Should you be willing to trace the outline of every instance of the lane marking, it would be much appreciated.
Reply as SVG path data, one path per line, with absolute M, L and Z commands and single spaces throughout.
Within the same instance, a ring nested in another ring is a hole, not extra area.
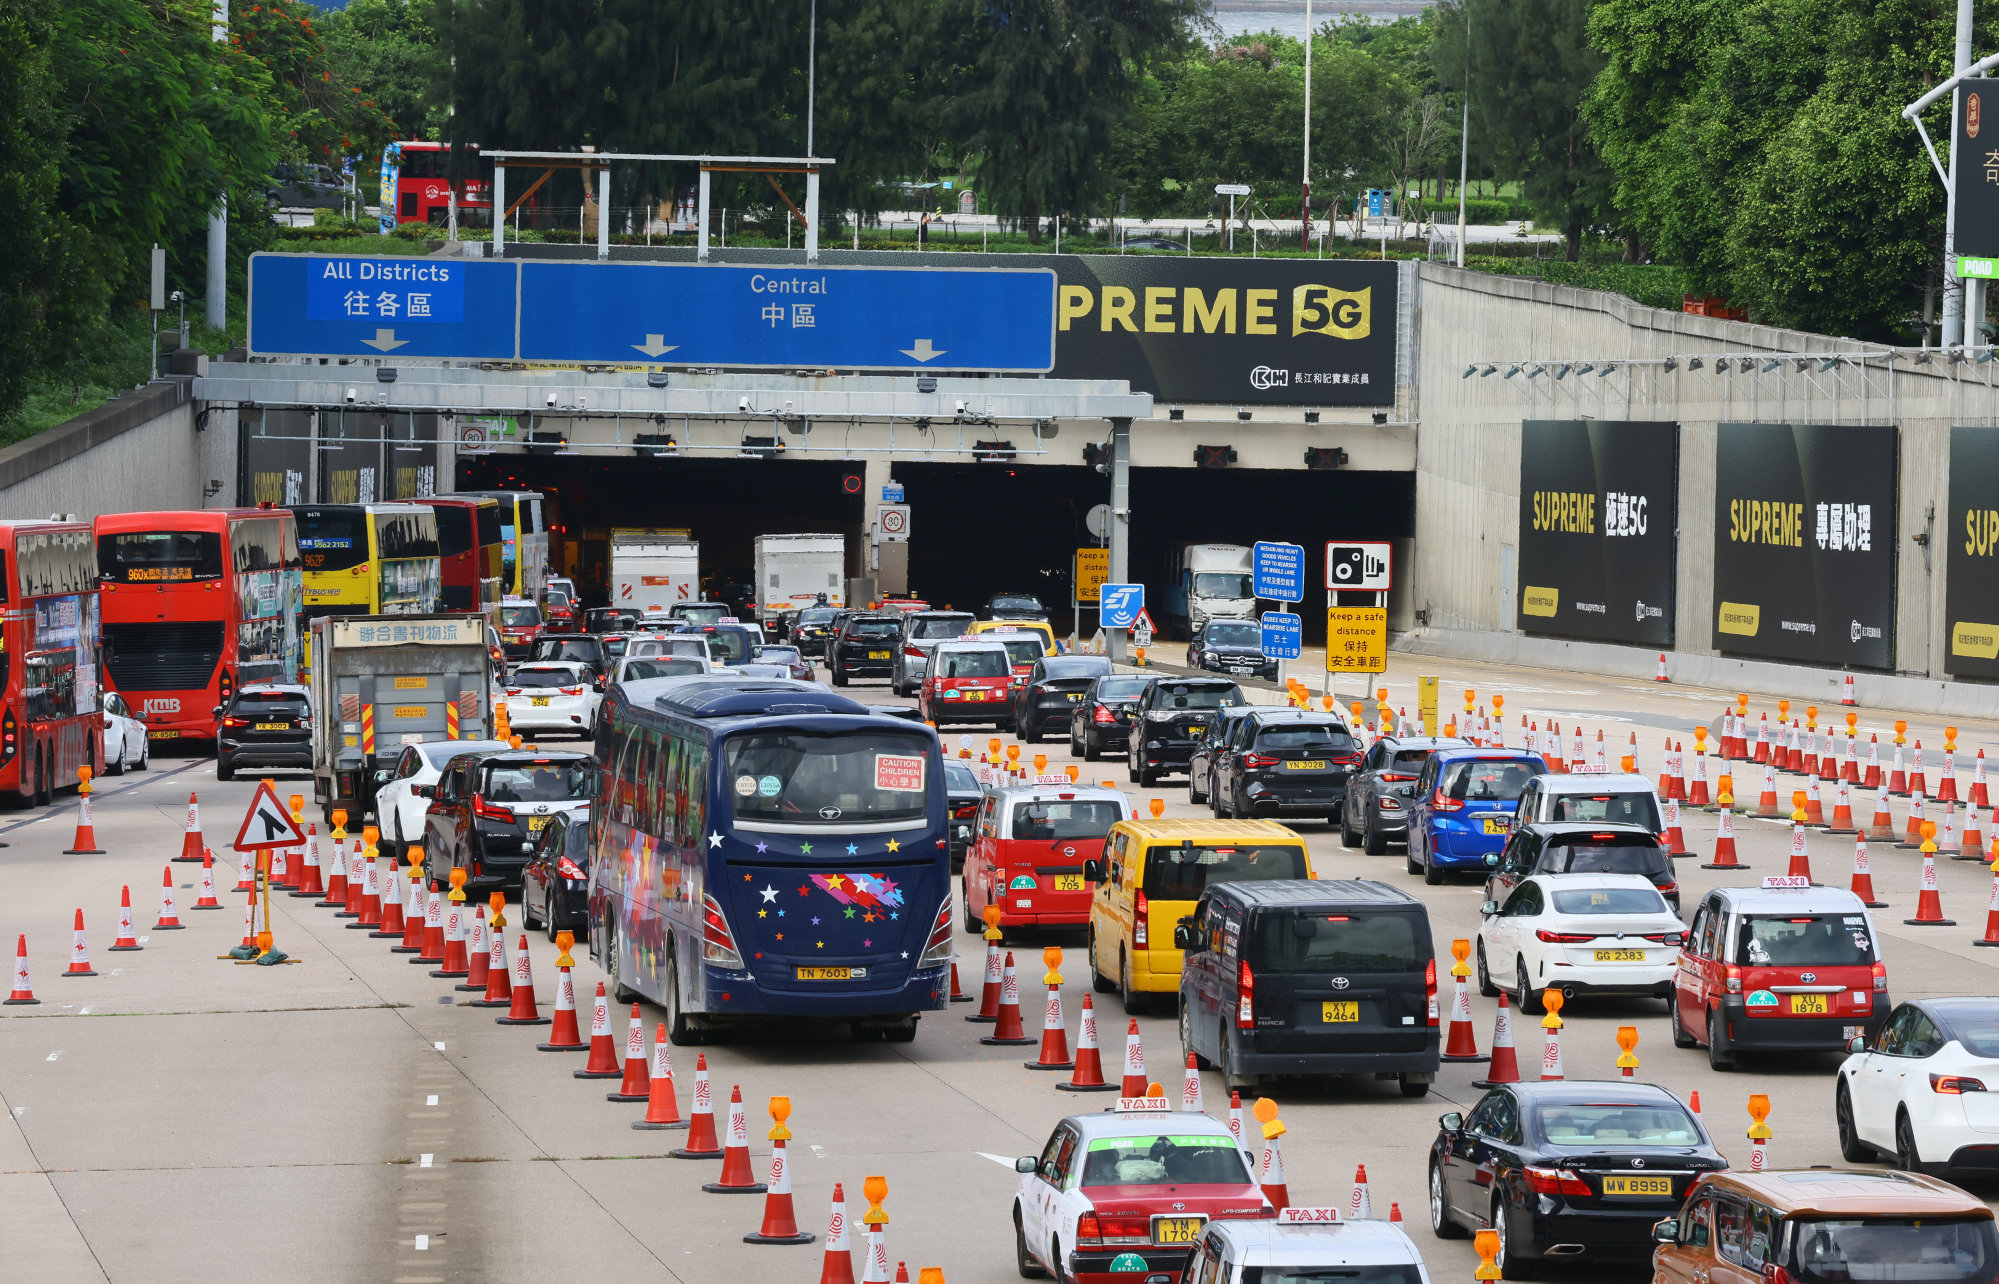
M 417 1234 L 414 1240 L 414 1247 L 416 1251 L 427 1251 L 429 1247 L 429 1241 L 430 1237 L 426 1234 Z
M 432 1153 L 425 1153 L 420 1155 L 419 1160 L 419 1167 L 426 1169 L 433 1167 L 433 1159 L 434 1157 Z
M 441 1052 L 446 1050 L 446 1046 L 445 1042 L 440 1041 L 433 1044 L 434 1049 Z
M 974 1154 L 987 1159 L 1010 1170 L 1014 1168 L 1014 1159 L 986 1152 L 973 1152 Z
M 426 1099 L 426 1105 L 433 1107 L 439 1105 L 439 1096 L 435 1094 L 429 1094 Z
M 87 1005 L 78 1010 L 78 1015 L 85 1015 L 89 1014 L 91 1010 Z
M 50 1052 L 46 1060 L 49 1062 L 54 1062 L 58 1060 L 62 1054 L 60 1050 Z

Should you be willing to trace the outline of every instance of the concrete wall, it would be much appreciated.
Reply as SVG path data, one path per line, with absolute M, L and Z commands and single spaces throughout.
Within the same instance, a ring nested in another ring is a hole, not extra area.
M 235 466 L 234 420 L 210 426 L 197 415 L 202 408 L 189 400 L 187 379 L 163 379 L 119 396 L 100 407 L 0 452 L 0 515 L 40 518 L 61 512 L 85 521 L 104 513 L 152 509 L 187 509 L 228 503 L 232 497 Z M 223 483 L 215 497 L 204 500 L 204 492 L 212 481 Z

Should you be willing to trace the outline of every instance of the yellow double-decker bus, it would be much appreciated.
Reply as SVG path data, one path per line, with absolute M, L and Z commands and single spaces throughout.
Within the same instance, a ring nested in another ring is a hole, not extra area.
M 541 493 L 529 491 L 489 490 L 455 492 L 446 498 L 491 498 L 499 502 L 502 539 L 502 592 L 504 596 L 540 601 L 547 573 L 549 538 Z
M 374 504 L 297 506 L 290 509 L 296 517 L 303 570 L 305 615 L 310 618 L 328 615 L 422 614 L 438 611 L 441 581 L 440 548 L 435 511 L 415 502 Z

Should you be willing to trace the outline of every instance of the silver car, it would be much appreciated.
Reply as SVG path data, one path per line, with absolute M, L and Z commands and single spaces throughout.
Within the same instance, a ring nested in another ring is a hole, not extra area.
M 893 693 L 899 696 L 911 696 L 926 676 L 929 654 L 938 642 L 964 636 L 976 619 L 972 613 L 951 611 L 921 611 L 912 613 L 904 619 L 900 637 L 892 652 L 890 682 Z

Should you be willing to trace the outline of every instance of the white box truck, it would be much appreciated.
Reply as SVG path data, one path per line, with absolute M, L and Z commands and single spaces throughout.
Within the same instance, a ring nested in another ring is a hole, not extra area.
M 618 528 L 611 531 L 609 549 L 610 606 L 665 613 L 677 604 L 701 601 L 699 543 L 677 534 L 644 529 Z
M 844 607 L 845 537 L 831 534 L 776 534 L 757 536 L 754 544 L 755 608 L 757 620 L 771 630 L 805 607 L 822 604 L 834 607 Z
M 1254 618 L 1256 602 L 1252 594 L 1253 552 L 1248 546 L 1188 542 L 1169 547 L 1171 579 L 1163 613 L 1170 626 L 1186 636 L 1208 618 Z

